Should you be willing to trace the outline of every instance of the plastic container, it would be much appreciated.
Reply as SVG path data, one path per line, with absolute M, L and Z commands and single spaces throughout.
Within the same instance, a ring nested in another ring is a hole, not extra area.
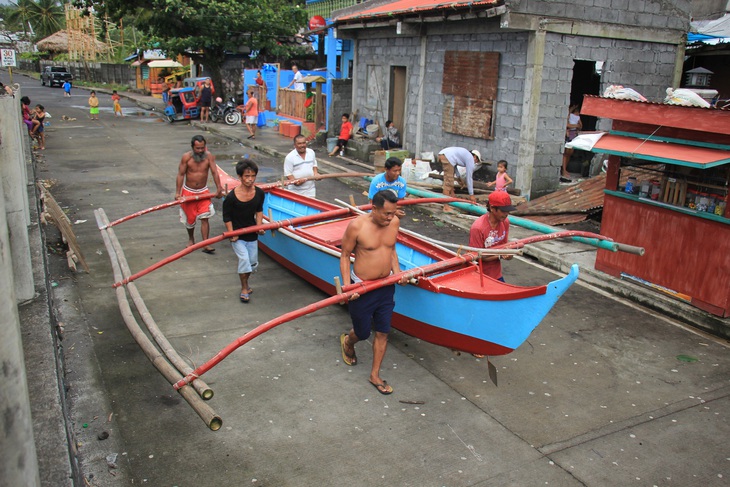
M 639 193 L 639 197 L 643 198 L 647 198 L 649 196 L 650 192 L 651 185 L 649 181 L 647 180 L 643 180 L 645 181 L 641 181 L 640 186 Z
M 328 153 L 331 153 L 334 149 L 337 144 L 338 138 L 334 137 L 336 138 L 327 138 L 327 141 L 326 139 Z
M 369 124 L 371 125 L 367 125 L 366 130 L 367 135 L 369 139 L 374 139 L 378 136 L 379 130 L 379 125 L 377 124 Z
M 637 185 L 637 181 L 636 177 L 632 177 L 634 176 L 628 178 L 625 187 L 625 192 L 631 194 L 633 194 Z
M 726 201 L 719 201 L 716 206 L 715 209 L 714 214 L 720 216 L 724 216 L 727 204 Z
M 704 212 L 708 211 L 709 199 L 708 195 L 704 193 L 700 193 L 699 201 L 696 209 L 699 211 Z
M 657 200 L 659 199 L 659 195 L 661 191 L 661 187 L 659 181 L 657 180 L 652 180 L 651 183 L 651 189 L 650 198 L 653 200 Z

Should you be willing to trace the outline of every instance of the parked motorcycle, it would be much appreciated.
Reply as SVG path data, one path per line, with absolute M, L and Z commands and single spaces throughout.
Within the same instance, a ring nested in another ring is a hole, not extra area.
M 227 125 L 235 125 L 241 123 L 242 117 L 240 113 L 236 108 L 235 99 L 231 97 L 224 104 L 222 98 L 216 98 L 216 105 L 210 109 L 210 120 L 215 123 L 219 120 L 223 120 Z

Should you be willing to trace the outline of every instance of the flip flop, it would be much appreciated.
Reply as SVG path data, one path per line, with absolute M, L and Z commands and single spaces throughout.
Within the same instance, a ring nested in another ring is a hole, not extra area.
M 388 395 L 393 393 L 394 389 L 390 386 L 389 386 L 386 380 L 383 380 L 381 384 L 377 384 L 372 382 L 373 381 L 369 381 L 378 391 L 380 393 L 384 395 Z M 381 390 L 382 387 L 385 390 Z
M 213 249 L 204 248 L 202 251 L 203 253 L 210 254 L 210 255 L 214 254 L 216 249 L 212 248 Z
M 346 353 L 345 348 L 345 342 L 347 335 L 343 333 L 340 337 L 341 349 L 342 357 L 345 364 L 349 366 L 353 366 L 357 364 L 357 358 L 355 354 L 351 355 L 351 356 Z
M 243 303 L 249 303 L 250 299 L 250 294 L 246 293 L 241 293 L 240 296 L 240 301 Z
M 250 295 L 253 294 L 254 290 L 252 288 L 248 288 L 248 293 L 246 293 Z

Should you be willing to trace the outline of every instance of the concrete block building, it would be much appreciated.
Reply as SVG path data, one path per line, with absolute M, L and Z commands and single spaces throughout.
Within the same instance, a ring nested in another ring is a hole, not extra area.
M 689 0 L 456 0 L 446 3 L 435 0 L 400 0 L 385 3 L 374 0 L 332 13 L 338 37 L 354 40 L 354 66 L 352 76 L 352 110 L 381 123 L 390 118 L 400 130 L 404 147 L 417 154 L 456 145 L 479 150 L 485 160 L 509 160 L 509 172 L 523 195 L 534 198 L 558 187 L 569 105 L 581 102 L 584 94 L 601 94 L 609 84 L 631 87 L 652 101 L 662 101 L 667 87 L 679 85 L 691 9 Z M 601 121 L 583 117 L 584 130 L 600 129 Z

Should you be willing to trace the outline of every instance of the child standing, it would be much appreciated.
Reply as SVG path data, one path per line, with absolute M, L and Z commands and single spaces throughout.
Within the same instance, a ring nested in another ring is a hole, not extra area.
M 66 80 L 62 86 L 64 91 L 64 97 L 71 97 L 71 90 L 72 86 L 70 82 L 71 81 Z
M 45 141 L 44 126 L 46 115 L 43 105 L 37 104 L 35 110 L 34 117 L 38 124 L 34 123 L 33 128 L 31 132 L 31 136 L 35 138 L 38 142 L 40 151 L 45 149 Z
M 115 116 L 123 116 L 122 109 L 120 103 L 120 99 L 122 98 L 118 94 L 116 90 L 114 90 L 111 97 L 113 104 Z
M 495 191 L 506 191 L 506 187 L 514 182 L 506 172 L 508 164 L 506 160 L 500 160 L 497 165 L 497 173 L 495 181 L 487 183 L 487 187 L 495 186 Z
M 90 108 L 90 120 L 99 120 L 99 100 L 96 95 L 95 91 L 91 91 L 90 96 L 88 100 L 88 104 Z

